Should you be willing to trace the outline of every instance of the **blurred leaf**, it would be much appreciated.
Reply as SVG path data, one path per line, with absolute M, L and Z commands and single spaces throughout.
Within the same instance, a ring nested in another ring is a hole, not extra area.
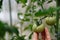
M 25 40 L 25 35 L 21 35 L 23 36 L 12 36 L 14 37 L 10 40 Z
M 31 16 L 31 14 L 29 13 L 27 14 L 24 15 L 26 16 Z
M 30 21 L 30 18 L 25 18 L 23 19 L 21 20 L 23 21 Z
M 16 0 L 17 2 L 18 4 L 20 0 Z
M 60 30 L 57 35 L 59 40 L 60 40 Z
M 5 32 L 8 32 L 12 34 L 12 33 L 16 33 L 14 34 L 19 35 L 18 29 L 14 26 L 10 27 L 8 24 L 1 21 L 0 22 L 0 38 L 3 38 L 5 34 Z
M 22 15 L 24 13 L 18 13 L 18 15 Z
M 20 2 L 24 4 L 28 1 L 26 0 L 16 0 L 18 4 Z
M 36 15 L 34 16 L 43 16 L 47 14 L 45 13 L 41 10 L 40 10 L 34 14 Z
M 29 35 L 29 39 L 31 39 L 33 34 L 33 32 Z
M 54 32 L 55 30 L 53 26 L 50 28 L 50 32 L 53 36 L 54 34 Z
M 49 0 L 48 3 L 51 3 L 52 1 L 53 0 Z
M 45 1 L 46 0 L 38 0 L 37 3 L 38 5 L 42 6 Z
M 31 30 L 32 32 L 32 26 L 34 25 L 31 24 L 24 28 L 24 32 L 26 30 Z
M 10 34 L 15 33 L 17 36 L 19 34 L 18 29 L 15 27 L 4 27 L 6 28 L 6 32 L 7 30 Z
M 35 16 L 43 16 L 52 14 L 54 11 L 60 10 L 60 7 L 55 8 L 51 7 L 48 9 L 39 10 L 39 11 L 35 13 Z
M 13 33 L 14 33 L 18 35 L 19 34 L 18 29 L 14 26 L 10 27 L 7 23 L 3 23 L 2 21 L 2 25 L 0 25 L 1 28 L 2 26 L 1 30 L 3 28 L 4 31 L 6 32 L 6 31 L 12 34 Z M 1 22 L 0 21 L 0 23 L 1 23 Z
M 42 3 L 46 2 L 44 1 L 46 0 L 42 0 Z
M 27 1 L 28 0 L 21 0 L 21 2 L 25 4 Z
M 4 22 L 0 21 L 0 38 L 3 38 L 5 34 L 6 31 L 4 25 L 5 25 Z
M 0 0 L 0 9 L 2 5 L 2 1 L 4 0 Z
M 27 5 L 26 12 L 28 12 L 30 10 L 31 6 L 30 4 L 28 7 Z
M 32 8 L 35 9 L 36 9 L 36 5 L 32 5 Z
M 20 36 L 18 40 L 25 40 L 25 35 L 21 35 L 23 36 Z
M 18 29 L 14 26 L 15 27 L 11 27 L 13 33 L 17 34 L 18 36 L 19 34 L 19 33 Z
M 31 2 L 36 2 L 38 0 L 31 0 Z
M 20 16 L 24 14 L 22 13 L 18 13 L 17 16 L 18 14 L 18 19 L 21 20 Z
M 42 1 L 38 0 L 37 3 L 40 7 L 42 5 Z
M 60 6 L 56 8 L 56 10 L 60 10 Z
M 25 4 L 23 4 L 22 7 L 23 8 L 27 5 Z

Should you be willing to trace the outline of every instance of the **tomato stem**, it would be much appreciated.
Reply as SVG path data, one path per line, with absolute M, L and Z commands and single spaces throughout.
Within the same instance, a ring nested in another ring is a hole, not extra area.
M 56 36 L 57 40 L 59 40 L 58 35 L 57 37 L 58 33 L 58 29 L 59 25 L 59 10 L 57 10 L 56 18 L 56 22 L 55 33 L 57 34 Z M 59 3 L 60 0 L 56 0 L 57 6 L 58 8 L 60 5 L 60 1 Z

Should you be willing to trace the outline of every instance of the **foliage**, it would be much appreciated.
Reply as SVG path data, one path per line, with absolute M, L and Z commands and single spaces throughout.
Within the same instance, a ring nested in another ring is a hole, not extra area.
M 4 0 L 0 0 L 0 9 L 2 5 L 2 1 Z
M 28 1 L 26 0 L 16 0 L 18 4 L 20 2 L 24 4 Z
M 1 21 L 0 22 L 0 38 L 3 38 L 5 34 L 5 32 L 12 33 L 10 34 L 15 33 L 17 36 L 19 33 L 16 27 L 10 27 L 8 24 Z
M 51 7 L 48 9 L 39 10 L 39 11 L 35 13 L 35 16 L 46 16 L 50 14 L 54 14 L 52 13 L 58 10 L 60 10 L 60 7 L 55 8 Z
M 24 28 L 24 32 L 26 30 L 31 30 L 32 32 L 32 26 L 34 25 L 31 24 Z
M 25 11 L 24 18 L 22 19 L 19 16 L 22 15 L 22 13 L 18 13 L 18 19 L 21 20 L 21 24 L 22 22 L 24 23 L 24 22 L 30 22 L 30 18 L 29 17 L 31 17 L 32 23 L 26 27 L 24 28 L 24 32 L 25 30 L 30 30 L 32 32 L 29 37 L 30 40 L 33 33 L 32 31 L 33 22 L 40 20 L 39 22 L 45 18 L 41 19 L 41 17 L 47 16 L 48 17 L 48 16 L 51 16 L 52 14 L 54 15 L 53 12 L 55 12 L 57 11 L 60 10 L 60 7 L 56 7 L 55 9 L 54 7 L 50 7 L 51 8 L 45 9 L 43 7 L 44 2 L 46 2 L 46 0 L 31 0 L 31 3 L 27 6 L 27 8 L 26 8 L 26 12 Z M 15 26 L 10 27 L 9 25 L 1 21 L 0 21 L 0 38 L 3 38 L 5 34 L 5 32 L 9 32 L 11 34 L 15 33 L 17 36 L 13 37 L 11 40 L 26 40 L 24 39 L 25 38 L 25 36 L 19 36 L 18 34 L 20 33 L 18 32 L 17 28 Z M 33 10 L 36 9 L 36 6 L 34 5 L 34 2 L 37 2 L 38 6 L 41 6 L 42 9 L 36 12 L 36 10 Z M 17 3 L 23 3 L 23 4 L 26 4 L 27 3 L 27 0 L 16 0 L 17 1 Z M 50 28 L 50 32 L 53 33 L 52 29 L 53 29 L 53 27 Z M 0 9 L 2 4 L 2 0 L 0 1 Z M 52 2 L 52 0 L 48 1 L 48 3 L 51 3 Z M 36 17 L 37 20 L 34 19 Z M 55 16 L 57 17 L 55 13 Z M 38 19 L 37 17 L 39 17 Z M 58 25 L 58 22 L 57 22 Z M 38 25 L 40 25 L 38 24 Z M 53 25 L 55 27 L 54 25 Z M 26 6 L 26 5 L 25 5 Z M 40 20 L 41 19 L 41 20 Z M 15 38 L 16 37 L 16 38 Z
M 3 38 L 5 34 L 5 30 L 4 23 L 0 21 L 0 38 Z
M 43 1 L 39 0 L 31 0 L 30 6 L 29 4 L 26 10 L 26 14 L 25 12 L 23 21 L 25 22 L 26 21 L 31 22 L 26 19 L 26 18 L 30 16 L 34 22 L 35 21 L 40 20 L 41 21 L 40 19 L 41 19 L 40 17 L 41 17 L 48 16 L 46 17 L 53 15 L 51 16 L 55 15 L 55 16 L 57 15 L 53 13 L 59 10 L 60 10 L 60 7 L 55 7 L 57 8 L 51 7 L 47 9 L 44 9 L 43 6 L 44 2 L 46 2 L 46 0 L 41 0 Z M 37 7 L 34 5 L 34 1 L 35 3 L 37 1 L 38 6 L 41 6 L 42 9 L 36 12 L 36 10 L 33 10 Z M 25 27 L 24 31 L 25 30 L 31 30 L 32 32 L 31 28 L 32 30 L 32 26 L 28 25 L 30 26 Z M 52 31 L 53 28 L 51 26 L 50 31 L 50 33 L 54 33 Z M 47 4 L 52 2 L 52 0 L 49 0 Z M 37 18 L 36 20 L 34 20 L 35 16 Z M 43 21 L 44 18 L 42 19 Z M 22 1 L 22 3 L 23 3 L 23 2 Z M 32 5 L 32 3 L 33 3 L 33 4 Z M 35 8 L 34 9 L 34 7 L 35 7 Z M 33 17 L 33 15 L 34 15 L 34 16 Z M 38 17 L 40 18 L 38 18 L 37 17 Z M 25 19 L 27 20 L 24 20 Z M 29 20 L 30 20 L 30 19 L 29 18 Z M 33 26 L 33 23 L 32 24 Z M 53 24 L 53 26 L 54 26 L 54 25 Z M 55 30 L 54 29 L 54 31 L 55 31 Z
M 25 35 L 21 35 L 23 36 L 12 36 L 14 37 L 10 40 L 25 40 Z

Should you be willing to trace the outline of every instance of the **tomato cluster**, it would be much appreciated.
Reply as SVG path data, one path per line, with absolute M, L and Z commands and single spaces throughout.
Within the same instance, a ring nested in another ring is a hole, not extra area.
M 43 25 L 45 24 L 41 24 L 37 26 L 36 22 L 35 24 L 34 22 L 32 29 L 34 32 L 39 32 L 37 33 L 44 31 L 45 26 Z M 52 17 L 46 17 L 45 20 L 46 24 L 51 26 L 55 24 L 56 22 L 56 17 L 54 16 Z

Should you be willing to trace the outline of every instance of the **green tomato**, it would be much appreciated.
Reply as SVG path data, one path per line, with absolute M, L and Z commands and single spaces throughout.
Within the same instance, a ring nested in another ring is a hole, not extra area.
M 48 17 L 45 19 L 47 24 L 50 25 L 54 25 L 56 22 L 56 17 Z
M 39 25 L 36 29 L 36 33 L 37 31 L 38 33 L 44 31 L 45 27 L 44 24 Z
M 35 33 L 36 31 L 37 25 L 34 23 L 32 29 Z

